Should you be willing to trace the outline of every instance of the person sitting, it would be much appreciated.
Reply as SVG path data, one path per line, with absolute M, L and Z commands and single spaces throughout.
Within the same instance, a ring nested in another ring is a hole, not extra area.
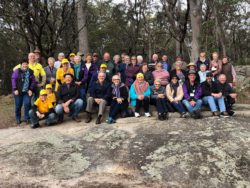
M 172 77 L 176 75 L 178 78 L 180 84 L 183 84 L 185 81 L 187 76 L 187 72 L 186 71 L 181 69 L 181 63 L 182 62 L 179 61 L 175 62 L 175 67 L 173 69 L 170 73 L 170 77 Z
M 201 84 L 202 90 L 202 94 L 203 96 L 202 101 L 203 99 L 203 104 L 208 104 L 213 115 L 213 116 L 217 116 L 221 115 L 224 117 L 228 117 L 228 112 L 227 114 L 225 104 L 224 100 L 224 97 L 222 96 L 222 92 L 220 92 L 218 88 L 218 84 L 212 80 L 213 76 L 214 75 L 210 72 L 208 72 L 206 76 L 206 81 L 205 81 Z M 219 114 L 216 104 L 217 102 L 218 104 L 220 112 Z
M 144 108 L 144 112 L 146 117 L 150 117 L 151 116 L 149 112 L 149 100 L 151 92 L 150 91 L 150 87 L 148 83 L 144 80 L 144 76 L 142 73 L 138 73 L 135 81 L 132 85 L 129 92 L 130 93 L 131 105 L 135 107 L 135 117 L 140 117 L 140 108 L 142 107 Z
M 24 102 L 24 121 L 29 124 L 29 112 L 31 105 L 31 97 L 33 92 L 32 92 L 35 86 L 35 78 L 33 72 L 28 66 L 28 60 L 24 59 L 23 59 L 20 64 L 20 68 L 17 68 L 12 74 L 11 80 L 12 82 L 12 89 L 14 97 L 15 103 L 15 114 L 17 126 L 21 124 L 21 109 Z
M 158 113 L 158 119 L 162 121 L 162 120 L 166 120 L 168 117 L 168 111 L 166 103 L 165 87 L 161 85 L 161 80 L 157 79 L 156 79 L 153 86 L 151 86 L 151 98 L 150 103 L 154 105 L 155 105 Z
M 195 63 L 191 62 L 187 65 L 188 72 L 191 71 L 195 71 L 196 73 L 196 79 L 199 83 L 200 81 L 200 79 L 199 75 L 197 71 L 197 67 Z
M 60 124 L 63 120 L 64 116 L 64 112 L 67 113 L 69 113 L 73 120 L 77 122 L 78 122 L 82 121 L 78 118 L 78 115 L 83 106 L 83 101 L 79 96 L 79 88 L 73 81 L 74 77 L 72 74 L 68 73 L 67 73 L 65 74 L 64 75 L 64 83 L 58 87 L 58 92 L 57 90 L 56 96 L 57 104 L 55 108 L 56 113 L 58 116 L 59 117 L 58 121 Z
M 111 85 L 109 82 L 105 81 L 106 75 L 104 72 L 99 72 L 98 75 L 98 79 L 93 85 L 90 89 L 90 95 L 88 99 L 87 100 L 87 105 L 86 110 L 87 114 L 87 118 L 85 122 L 88 123 L 92 120 L 92 118 L 91 114 L 93 109 L 93 104 L 98 105 L 99 109 L 98 112 L 98 116 L 96 120 L 96 124 L 100 124 L 107 104 L 108 103 L 111 96 Z
M 149 70 L 148 65 L 147 63 L 143 63 L 140 69 L 140 71 L 144 76 L 144 80 L 149 83 L 150 86 L 153 85 L 154 81 L 154 78 L 151 71 Z
M 57 69 L 54 67 L 55 59 L 53 57 L 49 57 L 48 60 L 48 66 L 44 67 L 44 70 L 46 74 L 46 82 L 47 84 L 51 84 L 53 87 L 54 89 L 55 87 L 56 77 L 56 73 Z
M 206 76 L 209 71 L 206 70 L 206 65 L 205 64 L 201 64 L 200 67 L 200 71 L 198 71 L 199 78 L 200 82 L 201 83 L 205 81 L 206 81 Z
M 233 104 L 234 104 L 237 97 L 237 95 L 234 91 L 232 87 L 231 88 L 230 84 L 226 83 L 226 75 L 222 74 L 221 74 L 218 79 L 219 79 L 218 86 L 219 90 L 222 94 L 222 95 L 224 98 L 225 102 L 226 110 L 231 117 L 234 113 L 234 111 L 232 109 Z
M 130 87 L 133 83 L 135 79 L 137 73 L 139 72 L 140 66 L 138 65 L 137 64 L 136 56 L 132 56 L 131 59 L 131 63 L 129 63 L 125 71 L 126 79 L 125 85 L 129 88 L 130 88 Z
M 69 63 L 68 59 L 64 58 L 66 59 L 63 59 L 61 63 L 62 65 L 62 67 L 58 69 L 57 68 L 56 77 L 56 84 L 55 91 L 57 91 L 60 84 L 61 85 L 63 84 L 65 79 L 64 80 L 64 75 L 68 73 L 74 75 L 74 71 L 73 69 L 69 67 Z
M 46 84 L 45 88 L 47 93 L 47 97 L 48 99 L 53 105 L 54 107 L 56 104 L 56 97 L 55 92 L 54 92 L 51 84 Z
M 171 67 L 170 63 L 168 59 L 168 56 L 167 55 L 163 55 L 162 57 L 162 61 L 161 62 L 163 66 L 163 70 L 164 69 L 169 72 L 171 71 Z
M 202 95 L 202 91 L 200 83 L 196 80 L 196 72 L 192 70 L 188 72 L 188 78 L 183 85 L 184 98 L 182 102 L 189 112 L 193 118 L 197 119 L 201 118 L 201 115 L 200 110 L 202 105 L 202 101 L 201 99 Z
M 222 60 L 222 65 L 221 74 L 225 74 L 226 76 L 226 80 L 227 78 L 226 82 L 229 83 L 230 86 L 232 87 L 236 85 L 236 72 L 232 64 L 233 63 L 230 63 L 227 56 L 224 56 Z
M 166 86 L 169 82 L 168 80 L 170 76 L 168 71 L 164 69 L 163 70 L 163 65 L 161 63 L 157 63 L 155 67 L 155 71 L 152 72 L 153 75 L 155 80 L 158 79 L 161 81 L 161 85 L 165 87 L 166 87 Z
M 183 85 L 179 84 L 179 79 L 177 75 L 172 75 L 170 84 L 167 85 L 166 90 L 166 95 L 172 106 L 181 114 L 181 118 L 186 118 L 187 116 L 186 110 L 181 101 L 182 101 L 184 95 L 182 86 Z
M 91 87 L 97 82 L 98 78 L 98 74 L 101 72 L 107 75 L 106 71 L 107 69 L 107 65 L 105 64 L 101 64 L 98 72 L 97 70 L 93 75 L 89 83 L 88 91 L 89 90 L 90 92 Z M 111 83 L 111 79 L 110 81 L 109 77 L 105 76 L 105 82 L 112 84 Z
M 210 62 L 211 61 L 207 58 L 206 57 L 206 53 L 205 52 L 201 52 L 199 55 L 199 57 L 197 61 L 196 62 L 197 70 L 200 71 L 200 67 L 203 63 L 206 67 L 206 70 L 209 70 Z
M 50 124 L 56 123 L 56 115 L 54 111 L 53 105 L 49 99 L 48 99 L 46 90 L 42 89 L 40 92 L 40 96 L 35 102 L 32 109 L 29 111 L 29 115 L 32 123 L 31 128 L 37 128 L 40 126 L 39 121 L 43 119 L 45 119 L 46 123 L 47 126 L 52 125 Z
M 110 108 L 109 115 L 107 122 L 108 124 L 115 123 L 115 120 L 117 116 L 119 113 L 124 114 L 126 114 L 129 104 L 128 101 L 128 90 L 124 83 L 121 82 L 121 80 L 120 76 L 116 75 L 115 74 L 112 78 L 112 83 L 113 81 L 112 88 L 112 99 Z

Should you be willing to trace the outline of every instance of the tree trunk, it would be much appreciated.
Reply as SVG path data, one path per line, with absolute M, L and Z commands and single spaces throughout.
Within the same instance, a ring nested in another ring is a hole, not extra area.
M 190 0 L 190 15 L 192 31 L 192 35 L 191 50 L 191 57 L 190 61 L 193 62 L 199 57 L 199 40 L 200 36 L 201 18 L 201 1 L 199 0 Z
M 78 31 L 79 47 L 79 51 L 84 53 L 85 54 L 89 52 L 88 38 L 87 21 L 87 0 L 79 0 L 77 4 L 77 19 Z
M 175 39 L 176 47 L 176 56 L 182 55 L 181 54 L 181 46 L 180 41 Z

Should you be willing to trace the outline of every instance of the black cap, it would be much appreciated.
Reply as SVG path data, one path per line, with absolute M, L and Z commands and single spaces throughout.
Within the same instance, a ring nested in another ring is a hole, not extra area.
M 67 74 L 64 74 L 64 78 L 69 75 L 70 76 L 73 78 L 74 78 L 73 74 L 69 73 L 65 73 Z
M 174 75 L 171 75 L 171 81 L 173 78 L 177 78 L 178 81 L 179 79 L 179 78 L 176 74 L 172 74 Z
M 196 74 L 196 71 L 192 70 L 191 69 L 188 73 L 188 75 L 193 74 L 197 75 Z
M 213 77 L 213 76 L 212 72 L 207 72 L 206 75 L 206 77 Z

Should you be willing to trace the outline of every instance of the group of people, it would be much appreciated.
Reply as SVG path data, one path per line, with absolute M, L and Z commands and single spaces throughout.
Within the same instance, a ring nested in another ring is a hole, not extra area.
M 233 115 L 232 106 L 237 96 L 234 90 L 236 82 L 236 74 L 233 66 L 229 61 L 228 57 L 224 56 L 221 61 L 217 52 L 213 52 L 211 61 L 208 59 L 205 52 L 201 52 L 199 57 L 196 62 L 186 64 L 179 55 L 174 63 L 170 63 L 167 55 L 162 55 L 160 60 L 158 54 L 153 54 L 150 62 L 145 63 L 142 56 L 129 56 L 124 53 L 120 55 L 116 55 L 111 59 L 110 54 L 106 52 L 100 60 L 97 53 L 90 54 L 72 53 L 66 58 L 64 53 L 59 53 L 57 62 L 53 57 L 49 57 L 47 63 L 48 65 L 44 67 L 39 63 L 41 59 L 40 51 L 37 50 L 28 54 L 28 59 L 24 59 L 13 69 L 12 80 L 12 86 L 15 103 L 15 112 L 17 124 L 21 124 L 21 109 L 24 103 L 24 121 L 31 124 L 32 129 L 40 126 L 39 121 L 44 119 L 47 125 L 63 122 L 64 114 L 68 114 L 74 121 L 79 122 L 81 121 L 78 116 L 80 112 L 86 112 L 87 116 L 85 122 L 88 123 L 92 121 L 92 115 L 96 106 L 98 109 L 96 124 L 101 124 L 106 106 L 110 106 L 107 121 L 109 124 L 114 123 L 118 116 L 122 118 L 132 116 L 139 118 L 142 114 L 142 108 L 146 117 L 151 117 L 150 105 L 156 106 L 159 120 L 167 120 L 169 112 L 180 112 L 180 117 L 185 118 L 189 114 L 196 119 L 202 118 L 201 113 L 201 109 L 202 105 L 208 105 L 211 111 L 213 116 L 217 116 L 228 117 Z

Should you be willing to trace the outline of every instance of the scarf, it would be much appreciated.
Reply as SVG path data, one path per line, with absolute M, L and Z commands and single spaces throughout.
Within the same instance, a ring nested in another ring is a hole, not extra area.
M 179 85 L 178 81 L 176 84 L 171 83 L 171 88 L 173 89 L 174 93 L 173 92 L 173 97 L 174 99 L 177 95 L 177 90 L 179 86 Z
M 29 88 L 29 84 L 30 80 L 29 82 L 30 73 L 28 69 L 25 70 L 21 69 L 22 74 L 22 78 L 23 82 L 22 92 L 27 92 Z
M 146 90 L 147 90 L 149 85 L 148 82 L 144 81 L 141 83 L 137 80 L 135 80 L 134 85 L 135 91 L 137 95 L 143 95 Z
M 116 98 L 120 98 L 121 97 L 120 92 L 120 88 L 122 85 L 123 84 L 116 85 L 112 84 L 112 89 L 113 87 L 112 93 Z
M 80 73 L 80 68 L 81 64 L 74 64 L 74 68 L 75 76 L 78 81 Z

